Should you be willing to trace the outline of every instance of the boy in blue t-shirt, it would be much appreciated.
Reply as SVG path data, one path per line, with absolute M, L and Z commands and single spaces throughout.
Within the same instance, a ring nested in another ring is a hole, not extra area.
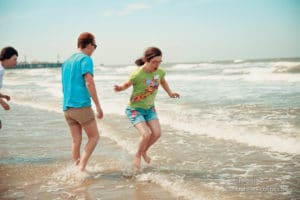
M 97 118 L 101 119 L 103 116 L 103 112 L 98 99 L 96 88 L 93 77 L 94 76 L 93 63 L 91 56 L 97 47 L 94 36 L 90 33 L 85 32 L 80 35 L 78 39 L 78 44 L 77 44 L 79 52 L 74 54 L 62 64 L 62 77 L 63 99 L 63 109 L 66 121 L 67 121 L 72 137 L 72 156 L 75 164 L 79 166 L 81 171 L 84 171 L 89 158 L 97 145 L 99 138 L 99 134 L 93 111 L 91 107 L 91 97 L 95 105 L 97 113 Z M 82 155 L 80 157 L 80 148 L 82 140 L 82 129 L 84 129 L 88 137 L 88 140 Z

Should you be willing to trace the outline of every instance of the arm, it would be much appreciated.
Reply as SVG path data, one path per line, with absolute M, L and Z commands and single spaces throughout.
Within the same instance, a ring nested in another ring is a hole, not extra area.
M 173 93 L 170 88 L 166 80 L 165 79 L 164 77 L 161 81 L 161 84 L 163 88 L 167 93 L 169 96 L 169 97 L 174 98 L 178 98 L 181 96 L 177 93 Z
M 10 96 L 6 95 L 0 93 L 0 98 L 5 98 L 8 102 L 10 100 Z
M 100 120 L 103 116 L 103 112 L 100 105 L 97 94 L 96 88 L 93 77 L 91 74 L 87 73 L 84 75 L 85 83 L 86 85 L 90 95 L 91 96 L 94 103 L 96 107 L 97 113 L 98 113 L 97 116 Z
M 132 85 L 131 80 L 130 82 L 129 80 L 125 82 L 121 85 L 115 85 L 114 88 L 115 91 L 118 92 L 125 90 L 131 86 Z
M 10 108 L 10 107 L 2 98 L 1 96 L 0 100 L 0 104 L 4 109 L 5 110 L 9 110 Z

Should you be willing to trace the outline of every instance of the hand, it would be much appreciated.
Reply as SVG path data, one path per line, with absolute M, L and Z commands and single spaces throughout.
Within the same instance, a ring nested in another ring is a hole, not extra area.
M 97 115 L 96 116 L 98 119 L 102 119 L 103 117 L 103 112 L 100 106 L 99 108 L 98 106 L 97 111 Z
M 177 93 L 171 93 L 169 96 L 172 98 L 180 98 L 180 95 Z
M 10 101 L 10 96 L 6 95 L 1 96 L 6 99 L 8 101 Z
M 117 92 L 121 91 L 122 89 L 120 86 L 116 85 L 114 87 L 114 91 Z
M 1 99 L 0 98 L 0 102 L 1 106 L 5 109 L 3 110 L 9 110 L 10 108 L 10 107 L 6 102 Z

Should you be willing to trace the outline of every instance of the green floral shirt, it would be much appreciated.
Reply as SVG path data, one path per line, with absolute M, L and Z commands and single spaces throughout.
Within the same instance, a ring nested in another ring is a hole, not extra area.
M 145 72 L 141 67 L 136 70 L 130 75 L 130 80 L 133 85 L 133 89 L 130 100 L 129 106 L 133 108 L 137 108 L 148 109 L 154 106 L 154 103 L 158 88 L 161 81 L 164 77 L 165 75 L 165 71 L 160 67 L 154 72 L 149 72 L 151 73 Z

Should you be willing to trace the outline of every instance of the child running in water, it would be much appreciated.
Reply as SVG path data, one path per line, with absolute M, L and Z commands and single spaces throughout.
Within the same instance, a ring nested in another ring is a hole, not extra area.
M 159 66 L 162 61 L 162 53 L 160 49 L 155 47 L 150 47 L 146 49 L 143 57 L 135 61 L 136 65 L 140 67 L 131 74 L 128 81 L 125 82 L 121 85 L 115 85 L 113 89 L 117 92 L 125 90 L 131 86 L 133 86 L 133 90 L 131 95 L 130 102 L 126 110 L 126 114 L 130 121 L 138 131 L 140 134 L 140 140 L 133 164 L 138 170 L 141 166 L 141 158 L 142 156 L 146 163 L 151 163 L 151 158 L 147 154 L 147 152 L 152 145 L 158 140 L 161 135 L 161 129 L 154 103 L 158 88 L 160 84 L 171 98 L 178 98 L 181 96 L 177 93 L 172 92 L 165 78 L 165 71 Z

